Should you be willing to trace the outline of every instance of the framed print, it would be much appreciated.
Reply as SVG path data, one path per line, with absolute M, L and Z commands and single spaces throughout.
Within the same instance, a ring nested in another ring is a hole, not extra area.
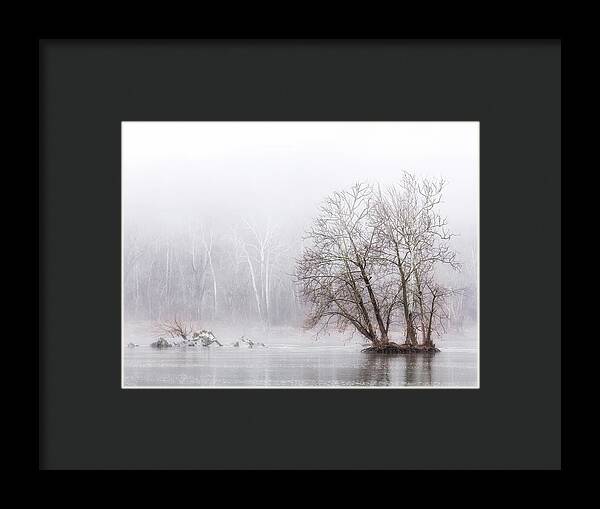
M 93 469 L 403 469 L 561 469 L 561 269 L 562 39 L 277 39 L 46 39 L 38 40 L 40 329 L 39 348 L 39 466 L 40 470 Z

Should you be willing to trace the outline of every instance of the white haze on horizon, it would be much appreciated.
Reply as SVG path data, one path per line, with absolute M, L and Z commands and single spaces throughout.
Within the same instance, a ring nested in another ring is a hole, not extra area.
M 228 215 L 271 219 L 277 223 L 296 219 L 304 221 L 314 215 L 320 202 L 333 191 L 346 189 L 358 180 L 388 185 L 398 182 L 402 169 L 423 177 L 442 178 L 447 182 L 442 210 L 452 231 L 470 238 L 475 236 L 478 212 L 479 122 L 122 122 L 123 205 L 126 225 L 134 223 L 172 228 L 200 215 L 212 218 Z

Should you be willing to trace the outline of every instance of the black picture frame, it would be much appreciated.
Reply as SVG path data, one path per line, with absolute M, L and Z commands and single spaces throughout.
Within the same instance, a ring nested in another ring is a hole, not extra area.
M 39 435 L 39 469 L 561 469 L 561 39 L 448 40 L 190 40 L 40 39 L 39 44 L 39 248 L 40 252 Z M 121 390 L 120 296 L 121 244 L 121 122 L 130 120 L 205 120 L 480 121 L 481 321 L 481 387 L 477 390 L 392 391 L 266 390 Z M 184 431 L 203 429 L 210 421 L 210 433 L 205 437 Z M 397 435 L 378 444 L 378 432 Z M 522 294 L 535 288 L 535 300 Z M 523 291 L 514 285 L 526 281 Z

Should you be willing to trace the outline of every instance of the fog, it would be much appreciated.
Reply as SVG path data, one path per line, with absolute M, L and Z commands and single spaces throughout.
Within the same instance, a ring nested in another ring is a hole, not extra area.
M 386 186 L 394 184 L 403 169 L 420 177 L 443 178 L 446 184 L 440 210 L 447 218 L 449 229 L 457 235 L 452 242 L 464 269 L 460 274 L 447 277 L 468 290 L 452 320 L 459 322 L 476 318 L 479 145 L 479 124 L 475 122 L 123 122 L 122 127 L 122 173 L 124 310 L 126 320 L 161 320 L 176 315 L 209 325 L 214 322 L 255 321 L 298 326 L 302 323 L 303 305 L 297 297 L 291 273 L 302 246 L 302 236 L 326 196 L 360 181 Z M 269 315 L 260 310 L 262 298 L 270 309 Z

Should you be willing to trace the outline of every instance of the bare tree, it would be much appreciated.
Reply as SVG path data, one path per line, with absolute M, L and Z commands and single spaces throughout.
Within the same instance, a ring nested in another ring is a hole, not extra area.
M 421 285 L 415 296 L 418 303 L 418 324 L 415 329 L 421 332 L 422 344 L 427 347 L 434 347 L 433 337 L 441 335 L 446 330 L 446 326 L 449 316 L 449 300 L 455 296 L 460 296 L 462 293 L 462 289 L 452 289 L 435 282 L 435 281 L 430 273 L 425 280 L 421 280 Z
M 135 229 L 130 229 L 125 236 L 126 239 L 123 252 L 123 269 L 124 289 L 126 296 L 130 298 L 133 303 L 133 314 L 136 314 L 140 306 L 141 294 L 141 271 L 140 267 L 143 257 L 146 252 L 146 247 L 143 243 L 137 230 Z M 129 290 L 129 297 L 127 294 Z
M 175 318 L 173 320 L 160 322 L 156 327 L 158 332 L 167 334 L 172 338 L 181 337 L 184 341 L 188 341 L 188 336 L 192 333 L 192 327 L 185 323 Z
M 201 320 L 202 316 L 202 303 L 206 287 L 206 279 L 208 260 L 199 246 L 199 236 L 196 230 L 190 224 L 189 231 L 189 242 L 188 240 L 190 261 L 191 276 L 188 280 L 188 284 L 190 288 L 191 299 L 193 303 L 193 315 L 196 320 Z
M 211 275 L 213 290 L 213 317 L 216 317 L 218 308 L 217 286 L 217 282 L 213 260 L 213 250 L 214 246 L 213 237 L 213 233 L 211 229 L 208 233 L 204 231 L 202 236 L 205 252 L 205 258 L 209 267 Z
M 336 325 L 340 330 L 350 325 L 379 348 L 385 348 L 390 342 L 389 331 L 395 315 L 400 311 L 405 328 L 405 344 L 415 347 L 419 345 L 418 332 L 425 347 L 433 346 L 432 335 L 445 312 L 444 300 L 452 293 L 435 282 L 435 267 L 441 263 L 457 269 L 456 254 L 450 248 L 448 242 L 452 235 L 446 231 L 446 220 L 439 215 L 437 207 L 441 200 L 443 181 L 418 180 L 411 174 L 405 172 L 399 184 L 383 191 L 361 183 L 355 184 L 349 191 L 337 192 L 327 198 L 306 238 L 310 243 L 297 265 L 296 277 L 300 285 L 302 295 L 311 307 L 307 322 L 307 327 Z
M 385 190 L 378 189 L 376 195 L 376 204 L 374 208 L 380 243 L 382 260 L 396 269 L 401 292 L 401 301 L 406 333 L 405 342 L 414 346 L 418 343 L 417 328 L 422 331 L 423 343 L 427 343 L 425 320 L 426 314 L 423 295 L 427 285 L 431 286 L 434 268 L 438 264 L 447 264 L 453 268 L 459 268 L 454 251 L 450 247 L 448 242 L 453 235 L 446 230 L 447 222 L 437 211 L 437 207 L 441 201 L 444 181 L 419 180 L 412 174 L 404 172 L 400 183 Z
M 278 239 L 278 231 L 269 218 L 261 226 L 244 219 L 242 222 L 244 226 L 242 233 L 238 238 L 243 254 L 244 262 L 248 269 L 258 316 L 265 326 L 272 322 L 274 304 L 273 293 L 281 280 L 281 268 L 278 264 L 278 258 L 284 250 Z
M 396 285 L 387 275 L 378 255 L 380 249 L 377 245 L 377 230 L 373 224 L 373 191 L 368 185 L 357 183 L 349 191 L 337 192 L 327 199 L 306 238 L 310 243 L 297 265 L 296 277 L 300 285 L 302 295 L 311 306 L 306 326 L 313 327 L 321 322 L 325 328 L 332 322 L 341 330 L 350 324 L 361 334 L 375 344 L 387 343 L 392 313 L 398 301 L 398 292 L 394 290 Z

